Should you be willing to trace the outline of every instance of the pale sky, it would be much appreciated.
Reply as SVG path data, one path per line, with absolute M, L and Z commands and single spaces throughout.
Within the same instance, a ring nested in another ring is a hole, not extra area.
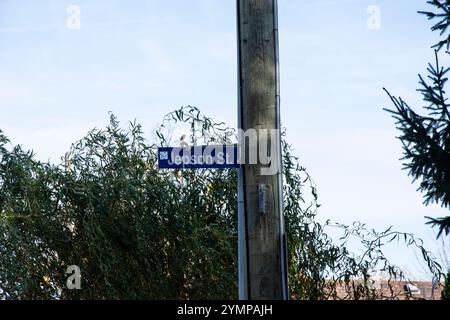
M 58 162 L 71 143 L 83 137 L 89 129 L 106 126 L 109 111 L 113 111 L 123 123 L 137 118 L 150 138 L 152 130 L 165 114 L 183 105 L 195 105 L 216 120 L 235 126 L 237 117 L 236 48 L 235 0 L 141 0 L 131 1 L 109 0 L 0 0 L 0 127 L 13 141 L 35 151 L 40 160 Z M 382 90 L 383 85 L 418 109 L 422 104 L 417 89 L 417 74 L 425 72 L 427 63 L 433 60 L 433 51 L 429 48 L 438 38 L 429 30 L 431 23 L 415 12 L 427 9 L 426 0 L 279 0 L 282 123 L 287 129 L 289 141 L 318 186 L 320 203 L 319 218 L 348 223 L 358 219 L 379 230 L 392 225 L 398 230 L 412 232 L 423 238 L 434 249 L 433 232 L 425 223 L 424 215 L 437 216 L 448 215 L 448 209 L 422 205 L 422 197 L 405 172 L 401 170 L 401 145 L 396 136 L 393 119 L 381 108 L 392 106 Z M 388 250 L 396 262 L 420 277 L 415 257 L 399 245 Z M 80 30 L 69 30 L 66 25 L 69 5 L 77 5 L 81 10 Z M 370 17 L 366 9 L 373 5 L 381 10 L 380 29 L 369 29 L 366 22 Z

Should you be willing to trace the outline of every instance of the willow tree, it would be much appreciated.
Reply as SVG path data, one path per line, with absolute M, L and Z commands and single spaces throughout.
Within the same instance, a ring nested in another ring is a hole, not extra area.
M 153 143 L 146 140 L 140 125 L 133 121 L 124 129 L 114 115 L 110 114 L 110 124 L 104 129 L 93 129 L 81 140 L 73 144 L 68 157 L 59 164 L 43 163 L 36 160 L 33 152 L 11 144 L 0 130 L 0 299 L 237 299 L 237 178 L 235 169 L 158 171 L 156 147 L 176 143 L 191 144 L 227 144 L 236 142 L 234 130 L 203 115 L 194 107 L 183 107 L 167 115 L 157 129 Z M 381 247 L 392 241 L 400 240 L 420 251 L 434 275 L 440 273 L 439 266 L 413 235 L 386 230 L 378 233 L 359 223 L 348 226 L 330 223 L 322 225 L 316 221 L 317 193 L 315 186 L 288 144 L 283 141 L 284 202 L 288 243 L 290 294 L 293 299 L 323 299 L 338 298 L 359 299 L 396 298 L 397 291 L 386 297 L 373 286 L 373 271 L 383 271 L 390 281 L 405 279 L 404 274 L 384 256 Z M 81 269 L 81 290 L 70 290 L 66 285 L 68 267 L 74 265 Z M 324 231 L 330 227 L 341 228 L 343 235 L 340 242 L 334 242 Z M 364 250 L 353 253 L 345 244 L 351 238 L 357 239 Z M 346 297 L 337 294 L 337 285 L 348 288 Z M 177 130 L 184 134 L 177 136 Z

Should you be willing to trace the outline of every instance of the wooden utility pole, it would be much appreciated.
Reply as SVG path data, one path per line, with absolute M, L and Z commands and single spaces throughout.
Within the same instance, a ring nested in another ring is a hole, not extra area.
M 276 161 L 278 169 L 274 175 L 261 175 L 261 168 L 268 166 L 260 163 L 242 165 L 239 174 L 238 198 L 239 206 L 238 232 L 239 236 L 239 272 L 240 298 L 253 300 L 272 299 L 288 299 L 287 278 L 287 264 L 283 214 L 282 209 L 282 194 L 280 132 L 278 38 L 277 0 L 237 0 L 238 27 L 239 99 L 239 128 L 245 131 L 249 129 L 274 129 L 278 132 L 277 137 L 268 143 L 278 145 L 276 154 L 271 154 L 272 162 Z

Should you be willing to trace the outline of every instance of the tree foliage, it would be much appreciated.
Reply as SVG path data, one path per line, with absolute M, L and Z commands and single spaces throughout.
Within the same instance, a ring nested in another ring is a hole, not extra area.
M 441 299 L 444 300 L 450 300 L 450 272 L 448 273 L 447 274 L 445 280 L 444 287 L 441 293 Z
M 395 108 L 385 110 L 391 113 L 396 121 L 397 127 L 401 133 L 399 137 L 403 145 L 404 155 L 404 167 L 415 181 L 420 179 L 419 191 L 424 193 L 424 204 L 439 203 L 443 207 L 450 208 L 450 106 L 446 98 L 445 86 L 448 80 L 449 68 L 445 68 L 439 64 L 439 52 L 444 46 L 448 48 L 450 41 L 450 34 L 448 30 L 450 23 L 450 5 L 449 1 L 432 0 L 427 2 L 435 8 L 437 12 L 418 12 L 425 15 L 430 19 L 435 19 L 439 21 L 432 27 L 432 31 L 438 31 L 444 39 L 435 44 L 435 63 L 427 65 L 428 77 L 419 76 L 420 92 L 425 103 L 424 109 L 427 114 L 422 115 L 413 110 L 406 102 L 399 97 L 394 97 L 385 89 Z M 430 218 L 428 223 L 439 227 L 438 237 L 443 233 L 448 235 L 450 231 L 450 216 L 442 218 Z
M 171 127 L 187 127 L 183 142 L 192 145 L 203 143 L 235 143 L 235 131 L 203 115 L 194 107 L 184 107 L 167 115 L 156 131 L 157 143 L 150 143 L 145 139 L 141 126 L 134 121 L 124 130 L 114 115 L 110 114 L 110 123 L 105 130 L 94 129 L 72 146 L 66 161 L 56 165 L 35 160 L 35 154 L 11 143 L 0 130 L 0 299 L 237 299 L 237 231 L 236 171 L 232 169 L 163 171 L 157 169 L 156 147 L 169 144 Z M 388 297 L 374 289 L 373 271 L 384 271 L 389 283 L 406 278 L 401 270 L 388 261 L 380 248 L 392 241 L 402 241 L 420 251 L 432 273 L 439 276 L 440 267 L 418 239 L 411 234 L 395 232 L 390 229 L 379 233 L 360 223 L 346 226 L 329 222 L 323 225 L 316 221 L 317 191 L 311 179 L 292 152 L 292 148 L 283 140 L 284 209 L 288 242 L 290 294 L 293 299 L 357 299 L 396 298 L 398 293 L 392 292 Z M 70 264 L 81 267 L 81 290 L 68 290 L 66 269 Z M 336 243 L 325 232 L 325 228 L 337 228 L 342 231 L 342 238 Z M 351 252 L 347 243 L 354 238 L 359 242 L 361 251 Z M 337 295 L 337 286 L 346 287 L 347 296 Z

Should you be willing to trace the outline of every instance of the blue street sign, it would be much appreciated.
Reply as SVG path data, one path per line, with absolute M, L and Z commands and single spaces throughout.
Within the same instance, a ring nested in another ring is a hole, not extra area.
M 166 147 L 158 148 L 158 165 L 160 169 L 180 169 L 184 168 L 188 169 L 213 168 L 239 168 L 239 164 L 237 162 L 237 145 L 214 145 L 210 146 L 177 147 Z

